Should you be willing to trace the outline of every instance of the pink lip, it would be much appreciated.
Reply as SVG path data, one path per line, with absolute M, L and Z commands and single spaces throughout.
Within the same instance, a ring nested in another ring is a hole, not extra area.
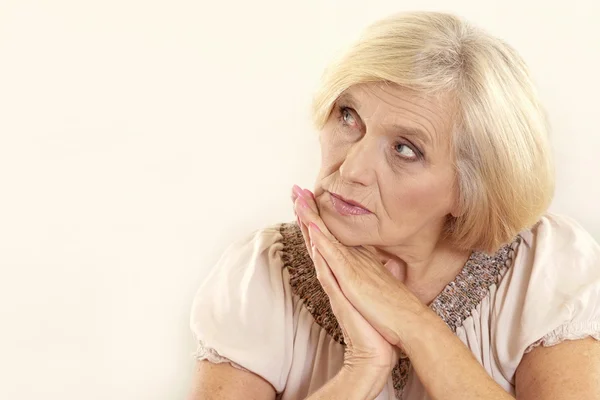
M 334 207 L 340 214 L 345 215 L 362 215 L 372 213 L 359 203 L 344 198 L 336 194 L 329 192 L 332 199 L 332 203 Z

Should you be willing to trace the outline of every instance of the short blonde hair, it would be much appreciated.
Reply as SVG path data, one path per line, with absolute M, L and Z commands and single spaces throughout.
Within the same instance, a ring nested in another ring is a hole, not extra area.
M 385 81 L 432 95 L 450 94 L 458 107 L 452 141 L 456 171 L 459 215 L 448 220 L 446 232 L 457 247 L 492 252 L 515 237 L 522 230 L 534 225 L 548 208 L 554 192 L 554 171 L 548 138 L 548 122 L 525 63 L 512 47 L 454 15 L 434 12 L 413 12 L 394 14 L 367 27 L 357 42 L 325 71 L 322 84 L 313 101 L 313 121 L 318 130 L 323 128 L 339 95 L 352 85 L 370 82 Z

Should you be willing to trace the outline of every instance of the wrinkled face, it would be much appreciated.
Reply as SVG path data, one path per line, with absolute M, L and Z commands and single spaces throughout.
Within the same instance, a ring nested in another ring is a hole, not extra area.
M 451 146 L 452 107 L 441 99 L 425 96 L 393 84 L 369 83 L 352 86 L 339 97 L 320 135 L 322 162 L 315 188 L 315 193 L 322 218 L 332 233 L 343 243 L 350 246 L 362 245 L 381 246 L 416 245 L 422 241 L 435 241 L 439 239 L 447 217 L 455 212 L 456 197 L 454 161 Z

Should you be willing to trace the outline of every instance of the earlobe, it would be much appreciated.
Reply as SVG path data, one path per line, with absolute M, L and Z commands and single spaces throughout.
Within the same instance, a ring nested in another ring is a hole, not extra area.
M 460 206 L 457 201 L 455 205 L 452 208 L 450 214 L 450 216 L 456 219 L 464 215 L 464 211 L 463 207 Z
M 450 216 L 453 218 L 457 218 L 461 216 L 462 214 L 461 210 L 460 212 L 460 208 L 457 204 L 451 209 Z

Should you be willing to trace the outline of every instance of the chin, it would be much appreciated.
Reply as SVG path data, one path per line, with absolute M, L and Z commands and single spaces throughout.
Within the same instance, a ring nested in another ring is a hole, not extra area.
M 372 216 L 361 216 L 351 217 L 339 215 L 336 211 L 327 207 L 320 209 L 321 218 L 331 233 L 345 246 L 356 246 L 367 245 L 367 240 L 369 236 L 368 232 L 370 231 L 368 227 L 369 223 L 363 220 L 367 218 L 372 218 Z

